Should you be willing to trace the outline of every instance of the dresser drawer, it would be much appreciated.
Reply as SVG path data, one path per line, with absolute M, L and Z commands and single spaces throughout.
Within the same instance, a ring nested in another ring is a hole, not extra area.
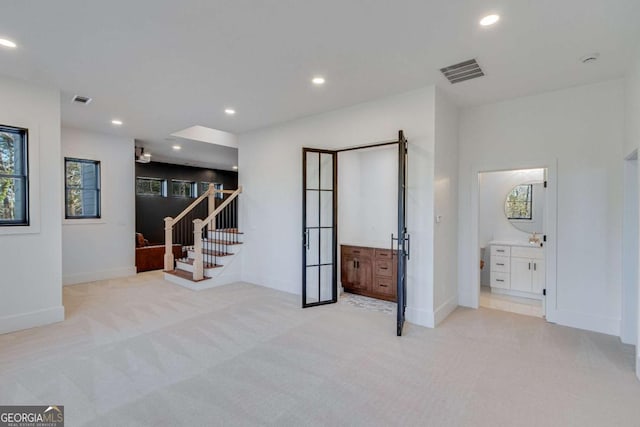
M 491 256 L 491 267 L 490 271 L 499 272 L 510 273 L 510 257 L 500 256 L 495 256 Z
M 376 259 L 385 260 L 392 260 L 393 258 L 393 253 L 396 251 L 392 251 L 388 249 L 375 249 L 375 255 Z
M 375 263 L 375 274 L 379 276 L 392 277 L 393 275 L 393 265 L 392 261 L 381 260 L 377 259 Z
M 490 282 L 490 286 L 492 287 L 504 289 L 510 289 L 510 277 L 509 273 L 495 272 L 492 271 L 490 274 L 491 277 Z
M 355 246 L 344 246 L 344 244 L 341 248 L 341 253 L 347 255 L 351 255 L 357 257 L 373 257 L 373 249 Z
M 518 247 L 514 246 L 511 251 L 511 256 L 514 257 L 524 258 L 539 259 L 544 259 L 544 252 L 543 248 L 537 247 Z
M 376 277 L 374 281 L 373 292 L 383 295 L 394 296 L 396 295 L 396 291 L 394 281 L 390 278 Z
M 491 255 L 504 256 L 508 257 L 511 253 L 511 247 L 507 246 L 497 245 L 492 245 L 491 248 Z

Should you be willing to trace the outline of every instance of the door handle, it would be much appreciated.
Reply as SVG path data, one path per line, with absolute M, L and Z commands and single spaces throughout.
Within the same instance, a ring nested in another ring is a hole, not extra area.
M 407 260 L 410 260 L 411 247 L 410 242 L 410 234 L 406 234 L 407 250 Z
M 309 230 L 305 230 L 304 235 L 304 247 L 307 249 L 305 250 L 309 250 L 310 246 L 309 241 Z
M 529 263 L 528 266 L 529 270 L 531 270 L 531 263 Z
M 538 270 L 537 269 L 537 263 L 532 264 L 534 265 L 534 271 Z

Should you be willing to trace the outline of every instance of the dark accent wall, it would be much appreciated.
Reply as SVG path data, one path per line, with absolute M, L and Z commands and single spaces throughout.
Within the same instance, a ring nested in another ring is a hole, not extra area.
M 152 162 L 147 164 L 136 163 L 136 177 L 158 178 L 167 180 L 168 197 L 146 196 L 136 195 L 136 231 L 143 234 L 152 244 L 164 243 L 164 217 L 175 217 L 193 202 L 194 198 L 175 197 L 171 195 L 171 179 L 202 182 L 222 183 L 224 190 L 235 190 L 238 186 L 238 172 L 208 169 L 163 163 Z M 207 215 L 203 212 L 202 220 Z

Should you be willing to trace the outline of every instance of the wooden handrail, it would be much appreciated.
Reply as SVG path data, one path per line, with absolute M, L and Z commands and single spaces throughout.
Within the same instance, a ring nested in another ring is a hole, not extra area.
M 229 197 L 217 208 L 205 219 L 203 220 L 200 226 L 200 231 L 207 224 L 208 224 L 227 206 L 236 198 L 242 193 L 242 185 L 237 190 L 233 191 L 230 197 Z
M 175 224 L 182 219 L 185 215 L 196 207 L 204 198 L 209 196 L 209 190 L 208 190 L 199 197 L 182 212 L 175 218 L 173 220 L 173 224 Z

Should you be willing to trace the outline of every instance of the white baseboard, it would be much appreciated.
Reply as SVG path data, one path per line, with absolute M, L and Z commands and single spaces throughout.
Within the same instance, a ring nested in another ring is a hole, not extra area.
M 71 275 L 63 275 L 63 285 L 71 285 L 118 278 L 136 275 L 136 266 L 131 266 L 129 267 L 125 267 L 114 269 L 91 272 L 73 274 Z
M 8 316 L 0 318 L 0 334 L 2 334 L 16 331 L 45 325 L 62 321 L 64 320 L 64 306 L 59 306 L 25 313 Z
M 458 306 L 458 298 L 457 294 L 450 298 L 438 307 L 436 308 L 434 318 L 434 324 L 437 325 L 440 323 L 455 310 Z
M 262 274 L 256 274 L 244 271 L 241 273 L 241 281 L 260 286 L 296 295 L 301 295 L 302 291 L 301 282 L 286 281 L 277 276 L 269 277 Z
M 405 312 L 405 319 L 409 322 L 414 324 L 431 328 L 435 328 L 435 321 L 434 312 L 420 308 L 416 308 L 407 306 Z
M 610 335 L 619 336 L 620 334 L 620 319 L 594 315 L 570 311 L 564 310 L 556 310 L 554 317 L 555 323 L 565 326 L 602 333 Z

